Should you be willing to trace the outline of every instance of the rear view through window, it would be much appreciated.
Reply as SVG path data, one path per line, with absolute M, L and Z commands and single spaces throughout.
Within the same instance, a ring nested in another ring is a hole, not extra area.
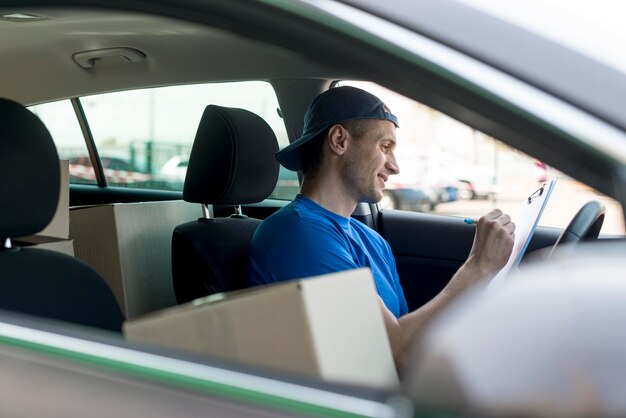
M 199 122 L 205 107 L 210 104 L 247 109 L 261 116 L 273 128 L 281 148 L 288 143 L 286 131 L 278 110 L 278 102 L 270 83 L 252 81 L 247 82 L 204 84 L 127 91 L 83 97 L 79 99 L 100 158 L 107 184 L 113 186 L 182 191 L 190 152 Z M 70 182 L 76 184 L 96 184 L 96 176 L 74 111 L 69 100 L 30 107 L 32 111 L 40 116 L 49 128 L 57 145 L 61 157 L 70 160 Z M 297 175 L 287 170 L 281 170 L 276 190 L 271 197 L 290 200 L 299 190 Z

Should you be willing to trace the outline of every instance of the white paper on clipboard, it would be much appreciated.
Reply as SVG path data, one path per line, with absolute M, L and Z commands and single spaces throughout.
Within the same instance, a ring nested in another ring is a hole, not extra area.
M 553 178 L 541 187 L 531 195 L 522 203 L 518 217 L 515 221 L 515 239 L 513 249 L 510 257 L 507 263 L 491 281 L 487 289 L 491 289 L 498 287 L 504 283 L 511 270 L 518 267 L 535 231 L 541 216 L 558 178 Z

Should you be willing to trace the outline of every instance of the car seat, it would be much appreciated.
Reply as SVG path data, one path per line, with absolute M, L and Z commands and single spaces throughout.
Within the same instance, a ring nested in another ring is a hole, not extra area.
M 204 217 L 176 226 L 172 236 L 172 270 L 174 291 L 178 303 L 184 303 L 206 295 L 244 288 L 247 284 L 246 278 L 251 239 L 262 220 L 243 215 L 240 205 L 261 202 L 271 194 L 277 183 L 279 166 L 274 154 L 278 151 L 277 139 L 270 126 L 259 116 L 247 110 L 210 105 L 205 109 L 194 141 L 186 174 L 183 192 L 184 201 L 202 204 Z M 228 217 L 211 218 L 209 205 L 233 205 L 236 211 Z
M 57 150 L 50 134 L 40 119 L 20 104 L 6 99 L 0 99 L 0 244 L 0 309 L 2 309 L 116 331 L 120 331 L 123 318 L 119 307 L 109 287 L 97 272 L 85 263 L 71 256 L 50 250 L 17 246 L 11 241 L 16 238 L 35 234 L 43 230 L 51 221 L 57 208 L 60 188 L 60 168 Z

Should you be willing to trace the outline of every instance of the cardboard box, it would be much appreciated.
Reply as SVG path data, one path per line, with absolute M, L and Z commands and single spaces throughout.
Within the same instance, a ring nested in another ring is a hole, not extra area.
M 123 329 L 126 338 L 206 355 L 216 358 L 318 377 L 328 381 L 380 388 L 396 388 L 399 382 L 374 282 L 369 268 L 349 271 L 215 295 L 154 313 L 138 319 L 125 322 Z
M 61 171 L 60 191 L 58 205 L 54 217 L 45 229 L 38 233 L 37 235 L 64 239 L 69 239 L 69 164 L 68 160 L 60 160 L 60 173 Z
M 75 207 L 70 209 L 70 235 L 74 241 L 75 256 L 92 266 L 105 280 L 111 288 L 126 318 L 131 318 L 176 304 L 172 281 L 171 264 L 171 242 L 173 229 L 179 224 L 196 219 L 202 214 L 200 205 L 190 203 L 179 200 L 173 201 L 111 204 L 85 207 Z

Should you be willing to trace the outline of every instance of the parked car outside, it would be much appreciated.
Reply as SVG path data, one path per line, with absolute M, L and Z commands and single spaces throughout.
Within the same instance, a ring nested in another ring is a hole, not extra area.
M 150 181 L 153 177 L 149 174 L 143 173 L 135 170 L 131 163 L 123 158 L 103 156 L 100 159 L 105 177 L 113 184 L 135 184 Z M 69 158 L 69 169 L 70 181 L 74 183 L 81 183 L 94 184 L 96 181 L 96 175 L 89 156 L 79 156 Z
M 474 166 L 462 166 L 454 171 L 458 181 L 459 197 L 467 200 L 478 199 L 486 199 L 493 198 L 500 190 L 500 188 L 495 170 L 488 167 L 476 165 Z
M 185 175 L 187 170 L 188 162 L 188 156 L 182 156 L 178 155 L 171 158 L 161 167 L 160 171 L 160 175 L 164 176 L 167 179 L 174 182 L 184 182 Z
M 381 203 L 382 208 L 408 210 L 422 212 L 431 212 L 441 203 L 452 202 L 458 199 L 459 184 L 456 179 L 437 165 L 430 162 L 426 159 L 421 158 L 417 161 L 400 162 L 400 175 L 391 176 L 384 192 L 385 197 Z

